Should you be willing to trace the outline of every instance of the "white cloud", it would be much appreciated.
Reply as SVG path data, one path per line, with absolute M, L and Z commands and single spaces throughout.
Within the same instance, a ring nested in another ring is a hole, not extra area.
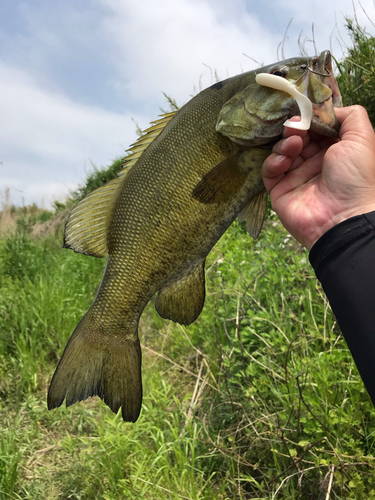
M 2 134 L 0 188 L 10 187 L 13 201 L 18 203 L 45 200 L 67 191 L 85 178 L 84 166 L 91 160 L 97 165 L 107 164 L 120 155 L 136 137 L 132 116 L 144 128 L 159 112 L 159 107 L 164 101 L 162 90 L 171 95 L 181 104 L 187 101 L 201 75 L 206 76 L 202 86 L 212 84 L 210 70 L 201 63 L 205 63 L 217 70 L 222 78 L 242 71 L 241 64 L 255 67 L 254 63 L 241 55 L 264 31 L 256 18 L 246 14 L 243 2 L 239 0 L 229 9 L 224 1 L 213 4 L 188 0 L 152 2 L 116 2 L 109 0 L 97 0 L 86 4 L 84 12 L 69 2 L 62 11 L 57 4 L 41 3 L 38 10 L 20 2 L 19 15 L 26 24 L 25 32 L 7 33 L 7 61 L 1 64 Z M 117 88 L 118 103 L 127 103 L 116 112 L 107 111 L 99 98 L 97 106 L 88 104 L 95 85 L 97 76 L 92 68 L 97 64 L 96 53 L 100 62 L 105 54 L 108 74 L 102 75 L 103 93 Z M 275 39 L 270 36 L 254 54 L 263 59 L 275 48 Z M 79 99 L 79 86 L 84 90 L 83 101 Z M 74 72 L 76 60 L 79 72 Z M 85 71 L 79 69 L 86 64 Z M 89 79 L 90 68 L 93 78 Z
M 370 33 L 374 33 L 374 27 L 369 20 L 364 9 L 370 17 L 374 18 L 375 10 L 373 0 L 328 0 L 315 0 L 311 1 L 291 0 L 286 1 L 282 0 L 274 0 L 273 2 L 275 11 L 283 11 L 284 15 L 288 15 L 293 19 L 290 32 L 291 37 L 296 37 L 303 30 L 303 38 L 311 41 L 306 43 L 311 55 L 314 51 L 312 40 L 314 36 L 318 53 L 329 48 L 335 56 L 340 59 L 346 55 L 346 49 L 348 45 L 351 45 L 349 36 L 344 26 L 346 17 L 352 18 L 356 16 L 360 25 L 367 27 Z
M 207 64 L 223 78 L 237 74 L 244 70 L 256 67 L 255 63 L 243 56 L 243 52 L 267 62 L 274 60 L 279 36 L 266 30 L 253 15 L 247 14 L 241 1 L 230 5 L 223 2 L 216 4 L 203 1 L 179 0 L 162 0 L 156 3 L 152 0 L 145 0 L 141 2 L 118 2 L 114 0 L 102 0 L 102 4 L 112 11 L 103 19 L 102 33 L 112 48 L 111 56 L 120 70 L 120 77 L 117 83 L 127 94 L 129 99 L 160 101 L 161 91 L 170 94 L 182 103 L 192 91 L 194 82 L 197 86 L 202 74 L 204 79 L 203 87 L 212 84 L 210 72 L 203 64 Z M 242 9 L 236 8 L 236 4 L 242 4 Z
M 14 189 L 12 196 L 19 202 L 22 195 L 26 203 L 39 200 L 42 196 L 50 198 L 52 185 L 54 193 L 66 191 L 85 178 L 84 166 L 91 159 L 97 165 L 108 164 L 114 159 L 124 154 L 124 150 L 136 139 L 135 127 L 129 115 L 121 115 L 106 111 L 100 108 L 76 103 L 62 94 L 43 90 L 26 74 L 22 70 L 11 68 L 3 64 L 0 69 L 2 77 L 0 84 L 2 98 L 1 151 L 0 186 Z M 139 120 L 146 121 L 142 116 L 134 117 Z M 24 195 L 18 194 L 16 190 L 22 190 Z

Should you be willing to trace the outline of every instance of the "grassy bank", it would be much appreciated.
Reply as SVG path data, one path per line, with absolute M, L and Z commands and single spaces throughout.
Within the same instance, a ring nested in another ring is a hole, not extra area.
M 0 498 L 102 499 L 166 498 L 170 499 L 289 498 L 324 498 L 329 487 L 331 498 L 375 498 L 374 459 L 375 413 L 326 301 L 307 261 L 307 253 L 292 240 L 273 216 L 255 245 L 241 226 L 235 225 L 226 233 L 208 259 L 206 305 L 200 318 L 189 329 L 158 318 L 152 303 L 143 314 L 140 330 L 144 355 L 144 401 L 140 420 L 135 424 L 125 424 L 97 399 L 47 412 L 45 399 L 49 381 L 67 339 L 94 297 L 105 264 L 104 260 L 82 256 L 61 248 L 61 234 L 32 238 L 21 231 L 0 241 Z

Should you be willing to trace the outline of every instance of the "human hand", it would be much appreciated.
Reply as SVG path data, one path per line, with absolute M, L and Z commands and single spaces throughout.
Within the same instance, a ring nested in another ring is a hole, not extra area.
M 361 105 L 335 109 L 337 117 L 341 124 L 339 139 L 327 138 L 311 132 L 285 128 L 283 138 L 274 147 L 271 154 L 263 163 L 263 179 L 265 187 L 270 194 L 272 206 L 288 231 L 302 244 L 310 250 L 314 243 L 331 227 L 348 218 L 375 210 L 375 134 L 365 109 Z

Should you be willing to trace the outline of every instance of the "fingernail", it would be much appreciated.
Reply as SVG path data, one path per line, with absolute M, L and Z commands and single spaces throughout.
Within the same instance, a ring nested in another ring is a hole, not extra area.
M 283 146 L 287 145 L 290 140 L 293 136 L 290 137 L 282 139 L 281 144 L 282 142 L 282 146 Z
M 301 116 L 296 115 L 298 116 L 294 116 L 289 120 L 293 122 L 297 122 L 301 121 Z
M 286 157 L 285 155 L 276 155 L 274 159 L 275 162 L 277 163 L 281 163 Z

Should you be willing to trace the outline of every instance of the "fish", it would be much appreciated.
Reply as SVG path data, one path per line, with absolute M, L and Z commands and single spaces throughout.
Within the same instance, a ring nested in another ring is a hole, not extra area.
M 130 149 L 116 178 L 86 196 L 70 213 L 64 230 L 64 247 L 86 255 L 108 258 L 103 277 L 94 301 L 75 329 L 67 344 L 51 381 L 47 399 L 49 409 L 59 407 L 65 399 L 67 406 L 97 394 L 116 414 L 120 409 L 124 421 L 135 422 L 139 417 L 142 403 L 141 348 L 138 333 L 139 320 L 147 303 L 156 294 L 155 306 L 160 317 L 188 326 L 200 316 L 205 300 L 205 263 L 208 253 L 236 218 L 246 222 L 246 229 L 254 239 L 259 235 L 266 212 L 267 196 L 262 179 L 261 168 L 274 143 L 282 134 L 284 120 L 300 113 L 292 95 L 257 84 L 255 78 L 258 73 L 269 73 L 286 79 L 311 100 L 313 109 L 311 129 L 327 136 L 338 137 L 339 124 L 333 108 L 341 105 L 341 96 L 332 72 L 330 52 L 326 51 L 317 56 L 292 58 L 223 80 L 200 92 L 176 112 L 166 114 L 153 123 Z

